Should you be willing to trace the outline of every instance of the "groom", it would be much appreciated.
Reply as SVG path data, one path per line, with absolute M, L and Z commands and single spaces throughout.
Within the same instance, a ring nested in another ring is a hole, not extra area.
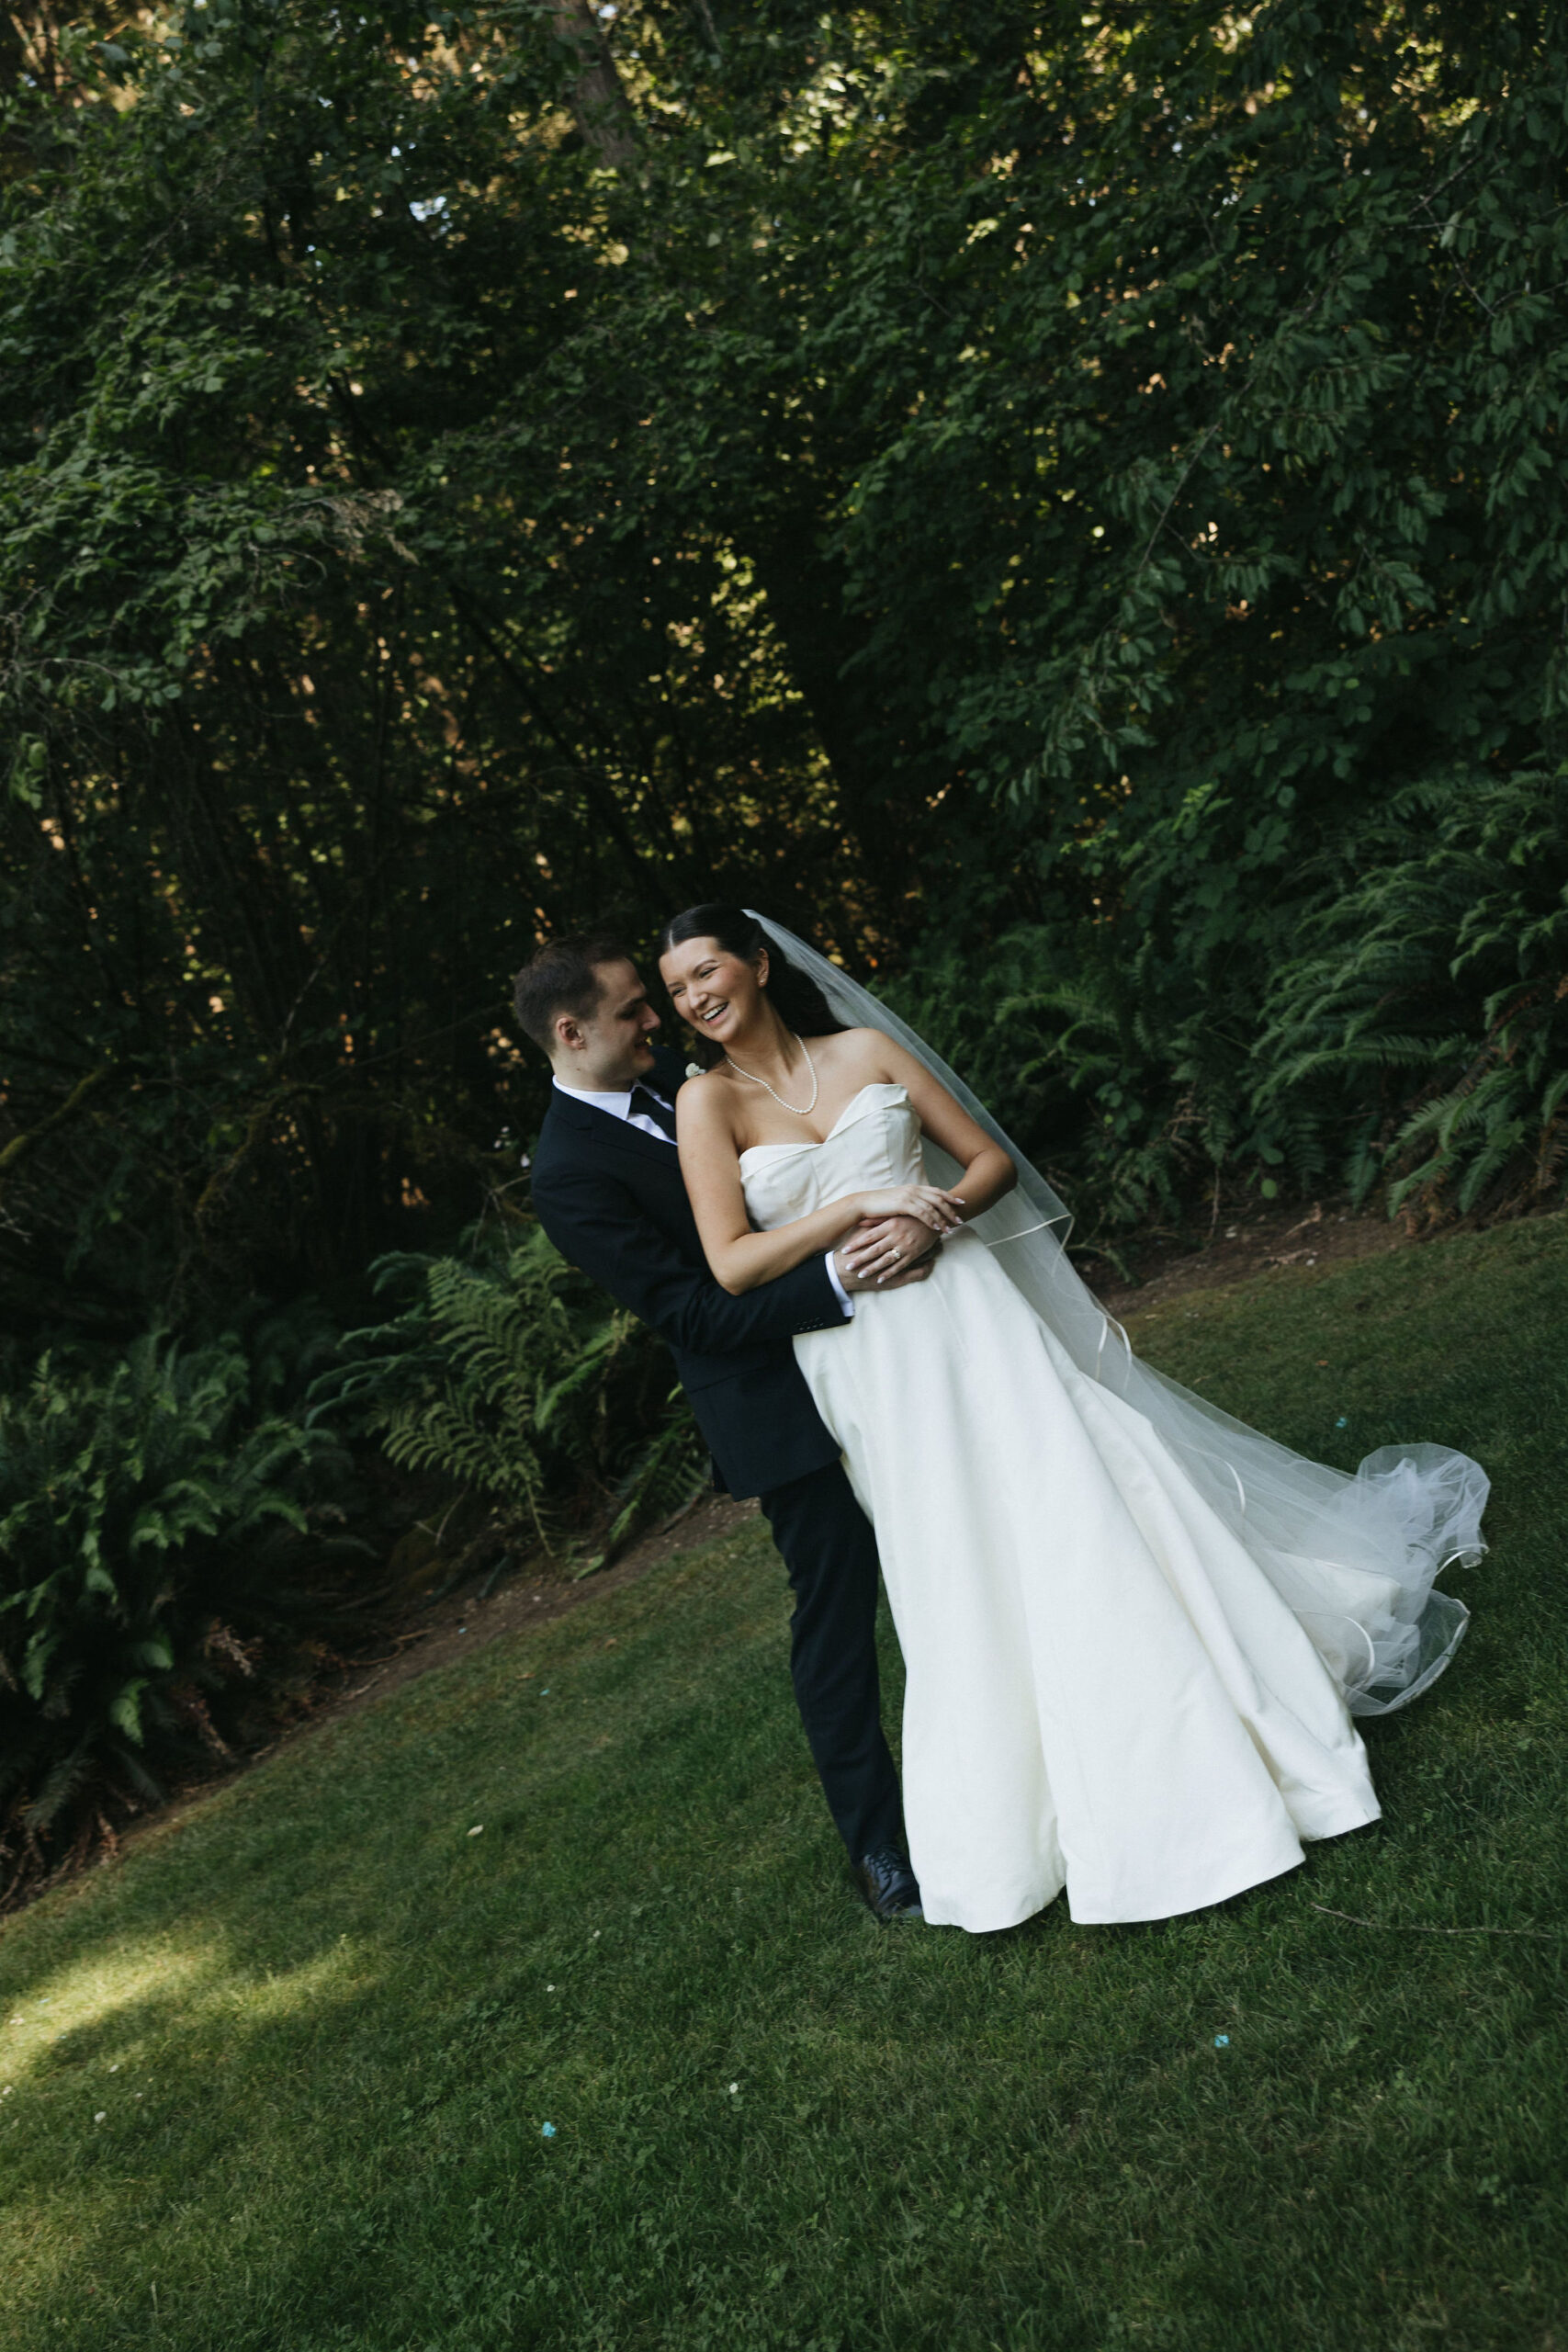
M 541 948 L 516 977 L 513 998 L 521 1028 L 550 1058 L 555 1086 L 531 1166 L 534 1206 L 554 1246 L 665 1339 L 715 1463 L 716 1483 L 736 1496 L 758 1495 L 795 1590 L 790 1665 L 798 1706 L 827 1800 L 870 1908 L 883 1920 L 919 1917 L 919 1894 L 905 1851 L 897 1781 L 881 1725 L 874 1628 L 878 1570 L 874 1538 L 794 1357 L 794 1334 L 837 1328 L 854 1313 L 854 1292 L 867 1285 L 829 1253 L 737 1297 L 709 1273 L 682 1181 L 675 1144 L 674 1096 L 684 1074 L 679 1056 L 650 1042 L 660 1023 L 626 949 L 609 936 L 562 937 Z M 930 1232 L 914 1223 L 900 1240 L 912 1256 L 931 1250 Z M 907 1269 L 902 1281 L 924 1279 L 930 1259 Z

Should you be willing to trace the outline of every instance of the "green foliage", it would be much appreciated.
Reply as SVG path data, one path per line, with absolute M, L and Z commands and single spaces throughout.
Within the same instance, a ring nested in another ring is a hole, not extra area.
M 1339 1165 L 1346 1115 L 1424 1215 L 1466 1192 L 1431 1173 L 1472 1127 L 1497 1155 L 1472 1204 L 1507 1196 L 1561 1064 L 1555 1026 L 1531 1028 L 1533 1104 L 1473 1089 L 1391 1160 L 1385 1141 L 1435 1102 L 1432 1069 L 1388 1062 L 1375 1124 L 1323 1062 L 1280 1084 L 1259 1025 L 1334 900 L 1406 853 L 1391 805 L 1462 774 L 1481 801 L 1563 757 L 1568 224 L 1568 52 L 1544 19 L 1498 0 L 1279 0 L 1230 17 L 1176 0 L 1055 13 L 975 0 L 730 10 L 627 0 L 584 48 L 570 10 L 491 0 L 435 17 L 286 0 L 213 0 L 115 33 L 89 10 L 48 70 L 0 50 L 0 368 L 23 390 L 0 418 L 0 698 L 7 741 L 0 864 L 0 1292 L 28 1341 L 224 1323 L 233 1296 L 320 1291 L 345 1316 L 374 1258 L 445 1248 L 506 1178 L 492 1138 L 537 1118 L 544 1080 L 509 1032 L 504 980 L 541 932 L 616 916 L 634 930 L 716 890 L 767 905 L 864 969 L 916 988 L 999 956 L 1020 963 L 1007 1015 L 966 1006 L 978 1056 L 1011 1067 L 1049 1160 L 1099 1227 L 1173 1213 L 1210 1181 L 1311 1184 Z
M 166 1767 L 199 1752 L 228 1752 L 209 1708 L 254 1673 L 260 1640 L 288 1616 L 304 1564 L 318 1566 L 335 1544 L 316 1532 L 324 1487 L 340 1457 L 331 1440 L 282 1416 L 255 1417 L 245 1355 L 232 1340 L 189 1351 L 153 1332 L 101 1369 L 45 1356 L 26 1386 L 0 1398 L 0 1860 L 18 1871 L 100 1807 L 161 1796 Z
M 1114 924 L 1097 920 L 1077 927 L 1018 927 L 997 939 L 984 958 L 985 987 L 976 988 L 974 954 L 947 946 L 912 980 L 890 985 L 887 997 L 961 1070 L 1074 1208 L 1077 1238 L 1104 1251 L 1130 1227 L 1179 1217 L 1188 1198 L 1223 1178 L 1273 1198 L 1292 1145 L 1289 1174 L 1299 1183 L 1319 1171 L 1323 1146 L 1309 1120 L 1288 1138 L 1273 1107 L 1255 1100 L 1244 1031 L 1216 1020 L 1208 1005 L 1186 1005 L 1173 990 L 1154 938 L 1129 949 Z
M 1336 1171 L 1360 1194 L 1386 1176 L 1391 1204 L 1428 1222 L 1447 1214 L 1503 1213 L 1543 1205 L 1562 1189 L 1568 1142 L 1568 771 L 1530 769 L 1498 778 L 1463 775 L 1395 797 L 1376 861 L 1322 903 L 1303 930 L 1304 952 L 1276 972 L 1258 1044 L 1258 1100 L 1281 1105 L 1295 1129 L 1339 1130 Z
M 986 958 L 986 989 L 974 989 L 972 958 L 953 948 L 887 994 L 973 1080 L 1032 1154 L 1046 1163 L 1096 1238 L 1179 1209 L 1184 1194 L 1220 1180 L 1272 1196 L 1280 1186 L 1344 1185 L 1359 1202 L 1380 1189 L 1391 1209 L 1423 1227 L 1451 1216 L 1513 1215 L 1548 1205 L 1562 1192 L 1568 1148 L 1568 771 L 1537 766 L 1497 775 L 1466 770 L 1402 789 L 1298 877 L 1294 938 L 1264 966 L 1261 1004 L 1247 1008 L 1223 985 L 1195 1001 L 1151 933 L 1129 954 L 1116 924 L 1096 922 L 1076 935 L 1041 926 L 1005 933 Z
M 372 1269 L 377 1293 L 402 1304 L 393 1319 L 344 1335 L 342 1365 L 321 1375 L 312 1386 L 310 1417 L 350 1415 L 404 1469 L 434 1473 L 449 1486 L 491 1503 L 503 1528 L 520 1523 L 548 1549 L 566 1512 L 592 1512 L 598 1524 L 596 1567 L 648 1517 L 687 1499 L 706 1470 L 705 1456 L 688 1408 L 670 1385 L 670 1362 L 661 1343 L 563 1261 L 536 1227 L 518 1243 L 485 1227 L 470 1236 L 461 1258 L 395 1253 Z

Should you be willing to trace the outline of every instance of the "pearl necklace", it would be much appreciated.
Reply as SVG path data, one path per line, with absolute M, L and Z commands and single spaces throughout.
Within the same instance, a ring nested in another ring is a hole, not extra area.
M 795 1116 L 808 1117 L 816 1106 L 818 1096 L 818 1078 L 812 1058 L 801 1037 L 794 1036 L 794 1042 L 799 1045 L 812 1074 L 812 1089 L 810 1100 L 804 1109 L 799 1109 L 784 1101 L 764 1080 L 739 1069 L 727 1053 L 726 1058 L 736 1074 L 751 1082 L 761 1085 L 780 1106 Z

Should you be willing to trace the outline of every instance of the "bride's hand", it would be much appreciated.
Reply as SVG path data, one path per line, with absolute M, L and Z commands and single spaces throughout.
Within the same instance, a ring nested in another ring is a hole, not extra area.
M 890 1282 L 899 1284 L 918 1264 L 927 1272 L 942 1245 L 925 1224 L 909 1217 L 900 1216 L 860 1225 L 840 1249 L 837 1261 L 845 1278 L 882 1286 Z
M 859 1214 L 863 1220 L 876 1220 L 896 1216 L 913 1217 L 942 1238 L 958 1229 L 963 1221 L 964 1200 L 938 1187 L 921 1184 L 908 1184 L 866 1191 L 855 1197 Z

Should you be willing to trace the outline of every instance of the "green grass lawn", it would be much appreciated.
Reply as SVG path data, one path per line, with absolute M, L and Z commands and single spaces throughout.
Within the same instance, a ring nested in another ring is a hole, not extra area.
M 1075 1928 L 1062 1905 L 1006 1936 L 877 1927 L 854 1904 L 792 1710 L 782 1570 L 761 1533 L 686 1555 L 542 1632 L 494 1644 L 297 1746 L 11 1924 L 0 1939 L 0 2345 L 223 2352 L 479 2352 L 498 2346 L 871 2347 L 1260 2347 L 1568 2349 L 1563 1860 L 1568 1837 L 1568 1615 L 1562 1527 L 1568 1394 L 1568 1226 L 1557 1219 L 1180 1302 L 1133 1327 L 1144 1352 L 1295 1444 L 1345 1463 L 1399 1435 L 1461 1443 L 1493 1471 L 1492 1557 L 1451 1582 L 1476 1609 L 1471 1636 L 1433 1695 L 1368 1734 L 1387 1817 L 1224 1909 L 1157 1927 Z

